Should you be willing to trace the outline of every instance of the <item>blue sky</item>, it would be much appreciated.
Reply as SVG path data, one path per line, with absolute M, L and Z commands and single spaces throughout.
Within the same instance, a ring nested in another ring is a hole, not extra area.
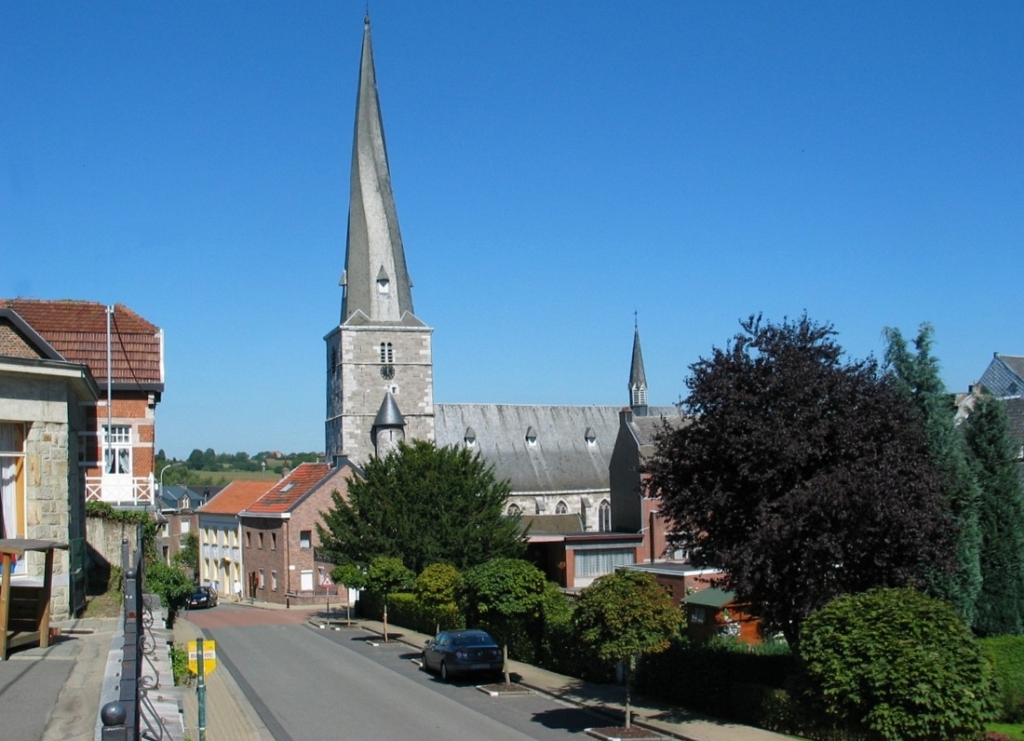
M 1021 308 L 1024 242 L 1024 3 L 838 2 L 742 3 L 585 1 L 373 2 L 374 52 L 394 187 L 418 316 L 434 328 L 435 401 L 625 405 L 634 313 L 638 315 L 652 403 L 671 404 L 683 396 L 688 366 L 736 334 L 739 319 L 760 312 L 773 321 L 802 314 L 833 323 L 850 357 L 881 356 L 887 325 L 913 335 L 921 322 L 933 323 L 946 384 L 960 390 L 979 377 L 994 352 L 1024 354 Z M 325 335 L 339 319 L 355 90 L 365 2 L 7 2 L 0 8 L 0 296 L 123 302 L 166 331 L 166 392 L 158 411 L 157 446 L 180 458 L 196 447 L 228 452 L 323 450 Z

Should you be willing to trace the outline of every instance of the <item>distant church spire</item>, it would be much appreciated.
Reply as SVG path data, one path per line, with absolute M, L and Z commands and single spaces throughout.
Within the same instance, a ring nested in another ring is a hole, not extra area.
M 392 189 L 373 61 L 369 14 L 365 19 L 357 98 L 350 186 L 350 197 L 345 268 L 340 282 L 343 288 L 341 323 L 347 322 L 360 312 L 369 322 L 399 322 L 406 313 L 413 314 L 411 287 Z
M 629 382 L 630 398 L 630 406 L 636 416 L 647 416 L 648 409 L 647 390 L 647 384 L 643 362 L 639 331 L 635 320 L 633 348 Z

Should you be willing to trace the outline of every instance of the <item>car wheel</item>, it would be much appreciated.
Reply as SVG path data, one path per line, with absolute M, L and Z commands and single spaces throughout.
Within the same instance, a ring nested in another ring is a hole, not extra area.
M 421 654 L 421 664 L 420 668 L 424 671 L 429 671 L 429 668 L 427 664 L 427 660 L 425 652 Z
M 446 663 L 442 661 L 440 665 L 440 677 L 442 681 L 447 682 L 449 678 L 449 675 Z

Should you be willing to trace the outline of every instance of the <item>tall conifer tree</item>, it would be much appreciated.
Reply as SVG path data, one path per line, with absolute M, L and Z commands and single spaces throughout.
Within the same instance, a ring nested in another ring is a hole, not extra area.
M 982 541 L 979 520 L 980 489 L 963 440 L 954 426 L 955 411 L 953 399 L 940 377 L 938 360 L 932 355 L 933 326 L 923 323 L 915 340 L 913 353 L 898 329 L 888 328 L 884 331 L 888 342 L 885 358 L 922 414 L 932 459 L 943 480 L 943 495 L 956 522 L 956 571 L 951 574 L 936 574 L 931 580 L 930 588 L 933 594 L 950 602 L 961 615 L 974 627 L 976 618 L 976 603 L 981 590 L 982 578 L 980 555 Z
M 1024 626 L 1024 500 L 1006 414 L 1001 403 L 994 398 L 988 397 L 981 400 L 962 427 L 971 456 L 971 462 L 981 489 L 980 507 L 982 588 L 978 598 L 975 631 L 982 635 L 1020 635 Z

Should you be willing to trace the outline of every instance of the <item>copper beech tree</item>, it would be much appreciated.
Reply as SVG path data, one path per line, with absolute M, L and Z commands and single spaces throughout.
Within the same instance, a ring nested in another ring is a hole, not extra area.
M 648 471 L 665 513 L 674 524 L 673 539 L 699 563 L 719 566 L 726 572 L 723 585 L 748 602 L 767 630 L 780 631 L 796 647 L 801 621 L 839 594 L 860 592 L 878 586 L 920 585 L 925 574 L 948 567 L 951 520 L 944 504 L 918 414 L 890 375 L 880 372 L 875 360 L 845 361 L 831 325 L 819 325 L 806 316 L 774 325 L 755 315 L 740 324 L 742 329 L 727 346 L 692 364 L 684 408 L 692 424 L 662 433 Z

